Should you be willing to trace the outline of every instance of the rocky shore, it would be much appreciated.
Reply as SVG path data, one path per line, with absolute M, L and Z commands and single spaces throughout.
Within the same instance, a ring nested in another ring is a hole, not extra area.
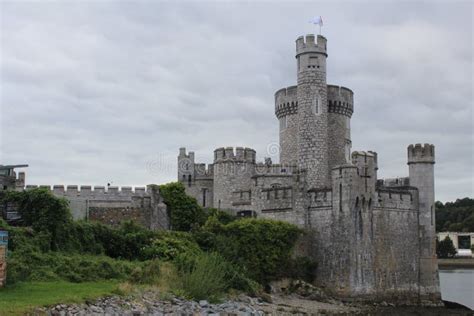
M 163 298 L 156 292 L 149 291 L 137 295 L 108 297 L 80 304 L 61 304 L 47 308 L 38 308 L 34 311 L 34 315 L 42 315 L 61 316 L 78 315 L 82 316 L 89 315 L 118 315 L 135 316 L 148 315 L 152 316 L 177 315 L 241 316 L 278 315 L 390 315 L 394 316 L 409 315 L 427 315 L 431 316 L 444 315 L 473 315 L 472 311 L 455 310 L 442 308 L 395 307 L 388 304 L 372 305 L 359 305 L 345 303 L 331 299 L 325 303 L 305 298 L 298 295 L 269 295 L 265 301 L 261 298 L 255 298 L 243 295 L 218 303 L 213 304 L 205 300 L 193 301 L 172 297 Z

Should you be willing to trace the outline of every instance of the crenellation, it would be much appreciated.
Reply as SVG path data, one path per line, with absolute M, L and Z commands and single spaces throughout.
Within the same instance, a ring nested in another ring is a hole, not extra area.
M 64 185 L 53 185 L 53 189 L 54 193 L 63 193 L 65 192 L 65 188 Z

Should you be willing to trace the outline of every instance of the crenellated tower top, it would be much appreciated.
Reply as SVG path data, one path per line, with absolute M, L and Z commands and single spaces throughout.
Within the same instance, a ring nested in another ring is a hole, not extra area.
M 296 43 L 296 57 L 302 54 L 311 53 L 317 53 L 325 55 L 327 58 L 327 39 L 321 35 L 317 35 L 317 40 L 315 41 L 315 34 L 309 34 L 305 37 L 301 36 L 297 38 Z
M 407 150 L 408 154 L 408 164 L 419 163 L 429 163 L 434 164 L 435 162 L 435 149 L 434 151 L 435 146 L 431 144 L 417 144 L 413 145 L 413 144 L 409 145 Z

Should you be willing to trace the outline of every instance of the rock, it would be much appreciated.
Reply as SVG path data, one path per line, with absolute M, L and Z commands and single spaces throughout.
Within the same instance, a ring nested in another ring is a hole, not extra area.
M 209 305 L 208 301 L 204 300 L 200 300 L 199 303 L 200 306 L 203 307 L 207 307 Z

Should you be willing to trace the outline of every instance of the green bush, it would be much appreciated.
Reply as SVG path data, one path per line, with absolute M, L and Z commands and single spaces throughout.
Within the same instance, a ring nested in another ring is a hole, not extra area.
M 144 284 L 154 284 L 158 283 L 160 275 L 160 261 L 156 260 L 146 261 L 142 266 L 136 266 L 132 271 L 128 280 L 133 283 Z
M 276 221 L 265 219 L 243 219 L 231 222 L 225 225 L 221 224 L 215 218 L 210 217 L 201 231 L 195 234 L 196 240 L 205 247 L 221 254 L 224 258 L 232 263 L 236 266 L 242 267 L 244 273 L 249 277 L 263 284 L 287 274 L 286 268 L 290 265 L 292 251 L 295 244 L 302 231 L 294 225 L 284 222 Z
M 183 259 L 178 263 L 179 282 L 178 289 L 182 291 L 185 296 L 189 298 L 198 300 L 203 299 L 217 300 L 230 288 L 229 269 L 229 265 L 218 253 L 201 253 L 200 255 Z
M 167 205 L 170 216 L 170 222 L 172 230 L 183 231 L 190 231 L 192 227 L 203 225 L 206 219 L 206 215 L 203 209 L 198 204 L 195 198 L 186 195 L 184 185 L 179 182 L 175 182 L 159 186 L 160 193 L 166 205 Z
M 157 238 L 153 239 L 149 245 L 145 246 L 142 250 L 141 259 L 159 259 L 165 261 L 169 261 L 175 259 L 179 255 L 185 253 L 189 255 L 197 256 L 202 252 L 198 245 L 191 236 L 185 233 L 175 232 L 161 232 Z
M 20 281 L 41 281 L 64 280 L 74 282 L 79 282 L 112 279 L 124 279 L 128 277 L 133 270 L 140 263 L 114 259 L 104 256 L 96 256 L 54 252 L 43 253 L 29 249 L 21 249 L 10 253 L 7 263 L 8 268 L 7 273 L 7 282 L 10 284 Z

